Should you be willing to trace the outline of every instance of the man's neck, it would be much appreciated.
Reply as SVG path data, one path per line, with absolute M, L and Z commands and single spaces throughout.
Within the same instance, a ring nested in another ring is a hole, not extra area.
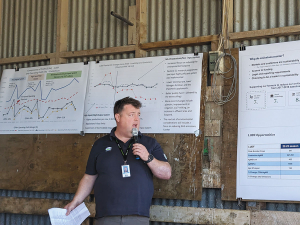
M 130 137 L 132 136 L 129 137 L 118 131 L 118 129 L 116 129 L 115 132 L 115 136 L 124 143 L 125 143 L 132 138 Z

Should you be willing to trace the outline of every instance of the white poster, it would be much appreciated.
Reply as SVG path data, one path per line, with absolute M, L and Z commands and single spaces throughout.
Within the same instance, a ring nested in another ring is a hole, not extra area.
M 45 66 L 20 69 L 18 72 L 13 69 L 4 70 L 1 80 L 0 93 L 0 134 L 30 134 L 73 133 L 80 133 L 83 129 L 83 120 L 84 104 L 89 66 L 82 63 L 68 64 Z
M 85 118 L 85 132 L 90 133 L 108 133 L 116 124 L 114 118 L 113 109 L 114 103 L 121 98 L 129 96 L 142 102 L 141 115 L 141 124 L 140 131 L 147 133 L 193 133 L 199 129 L 202 67 L 202 61 L 203 55 L 185 54 L 187 55 L 178 55 L 142 58 L 95 62 L 90 63 L 90 72 L 85 107 L 84 120 Z
M 238 151 L 237 174 L 237 198 L 260 200 L 277 200 L 300 201 L 300 195 L 299 189 L 300 185 L 300 77 L 300 41 L 290 42 L 249 47 L 244 51 L 240 51 L 239 60 L 240 65 L 239 80 L 239 107 L 238 130 Z

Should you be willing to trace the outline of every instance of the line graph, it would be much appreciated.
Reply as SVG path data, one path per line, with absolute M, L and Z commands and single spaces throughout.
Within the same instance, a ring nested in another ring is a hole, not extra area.
M 118 82 L 122 76 L 117 74 L 119 73 L 117 71 L 115 78 L 115 84 L 113 81 L 113 76 L 111 72 L 109 73 L 104 75 L 104 76 L 100 83 L 93 85 L 93 88 L 110 87 L 114 92 L 114 97 L 113 102 L 115 102 L 117 98 L 116 94 L 121 94 L 126 92 L 130 95 L 132 95 L 131 97 L 144 100 L 156 100 L 157 98 L 151 90 L 150 93 L 152 93 L 152 97 L 149 96 L 149 93 L 146 93 L 147 89 L 153 89 L 157 88 L 159 84 L 156 82 L 155 84 L 152 80 L 151 83 L 153 84 L 147 85 L 145 83 L 129 82 L 119 82 L 122 84 L 118 84 Z M 144 96 L 147 95 L 147 97 Z M 137 93 L 142 93 L 140 94 Z
M 175 131 L 177 133 L 184 131 L 192 134 L 199 125 L 199 116 L 198 112 L 200 100 L 201 81 L 202 55 L 187 54 L 185 55 L 177 55 L 150 57 L 129 59 L 111 60 L 96 62 L 91 62 L 90 67 L 89 82 L 85 104 L 84 125 L 86 133 L 108 133 L 115 125 L 115 121 L 113 112 L 114 104 L 116 101 L 125 97 L 130 97 L 138 100 L 142 103 L 141 112 L 141 132 L 170 133 Z
M 43 91 L 41 85 L 41 81 L 39 81 L 39 82 L 35 89 L 31 87 L 26 88 L 19 96 L 18 91 L 19 93 L 18 85 L 16 84 L 12 94 L 9 100 L 5 101 L 7 102 L 10 102 L 11 101 L 16 90 L 17 90 L 17 99 L 19 99 L 26 91 L 32 89 L 35 93 L 37 90 L 39 86 L 40 88 L 41 96 L 41 100 L 47 100 L 47 99 L 52 91 L 56 91 L 60 90 L 69 86 L 75 81 L 78 83 L 80 82 L 75 78 L 73 78 L 71 82 L 68 84 L 62 87 L 58 88 L 54 89 L 56 88 L 51 88 L 46 97 L 47 98 L 43 98 Z
M 143 115 L 152 115 L 156 118 L 159 118 L 160 102 L 161 102 L 163 79 L 160 72 L 164 70 L 164 59 L 157 59 L 155 60 L 136 59 L 132 63 L 132 59 L 120 60 L 116 60 L 112 63 L 103 61 L 98 64 L 94 63 L 91 65 L 88 90 L 85 105 L 85 114 L 84 121 L 86 132 L 96 131 L 97 132 L 103 128 L 107 133 L 115 124 L 113 112 L 114 102 L 125 97 L 130 97 L 139 100 L 142 104 Z M 144 125 L 148 126 L 148 122 L 144 122 Z M 151 126 L 157 126 L 152 123 Z M 143 121 L 143 116 L 141 118 Z
M 164 60 L 162 61 L 152 68 L 139 78 L 137 79 L 139 80 L 145 76 L 157 67 L 164 62 L 166 61 Z
M 20 134 L 37 133 L 79 133 L 83 130 L 82 126 L 83 122 L 84 104 L 89 66 L 82 63 L 73 63 L 75 64 L 53 65 L 20 69 L 19 71 L 11 70 L 4 70 L 1 80 L 2 82 L 0 97 L 0 133 Z
M 2 114 L 4 117 L 9 115 L 12 109 L 13 111 L 13 118 L 15 119 L 21 112 L 25 110 L 29 113 L 32 114 L 36 109 L 37 113 L 37 119 L 42 119 L 49 118 L 49 114 L 47 118 L 45 115 L 49 112 L 47 111 L 55 110 L 51 113 L 62 111 L 63 109 L 67 109 L 68 104 L 69 105 L 73 106 L 75 112 L 76 108 L 73 101 L 71 101 L 67 103 L 62 107 L 57 108 L 57 107 L 47 107 L 45 112 L 42 117 L 41 114 L 42 109 L 40 108 L 45 108 L 40 106 L 42 105 L 38 105 L 44 103 L 44 104 L 51 103 L 60 102 L 58 101 L 66 100 L 68 101 L 77 94 L 79 93 L 77 92 L 71 96 L 67 98 L 62 98 L 54 100 L 43 101 L 39 99 L 36 99 L 28 100 L 25 102 L 21 103 L 19 99 L 16 103 L 15 99 L 13 100 L 11 105 L 3 109 L 8 110 L 7 113 Z M 28 105 L 32 102 L 35 103 L 33 107 L 31 109 Z M 18 105 L 20 108 L 17 109 Z
M 25 105 L 20 108 L 16 111 L 16 107 L 15 100 L 13 100 L 13 102 L 11 106 L 10 106 L 8 111 L 5 115 L 4 113 L 3 116 L 8 116 L 11 110 L 13 110 L 13 117 L 15 118 L 20 114 L 22 110 L 27 110 L 27 112 L 31 114 L 37 109 L 38 119 L 44 119 L 49 118 L 50 115 L 49 114 L 46 118 L 47 113 L 52 110 L 51 114 L 52 113 L 53 113 L 61 111 L 64 109 L 68 109 L 67 108 L 70 104 L 74 109 L 75 112 L 76 110 L 76 108 L 73 102 L 74 101 L 71 101 L 65 104 L 63 107 L 59 108 L 48 107 L 45 113 L 41 116 L 40 111 L 39 105 L 37 99 L 33 107 L 34 108 L 30 108 L 30 107 Z
M 55 99 L 50 99 L 50 94 L 53 92 L 57 92 L 59 91 L 61 95 L 67 87 L 75 87 L 74 85 L 80 82 L 75 78 L 65 84 L 60 86 L 56 88 L 52 87 L 46 91 L 43 90 L 47 87 L 42 87 L 42 80 L 38 81 L 35 87 L 27 87 L 24 91 L 20 92 L 18 84 L 16 84 L 9 99 L 5 103 L 13 102 L 9 107 L 4 107 L 4 110 L 8 110 L 7 113 L 3 113 L 3 117 L 7 117 L 9 115 L 13 116 L 14 121 L 18 115 L 25 111 L 30 112 L 31 115 L 34 111 L 35 108 L 38 112 L 37 119 L 40 120 L 49 118 L 49 114 L 46 118 L 45 116 L 49 111 L 54 110 L 58 110 L 62 111 L 66 106 L 70 104 L 74 106 L 74 110 L 77 111 L 73 101 L 65 103 L 63 107 L 52 106 L 54 104 L 59 101 L 63 101 L 63 100 L 67 101 L 79 93 L 77 92 L 68 98 L 64 97 L 60 97 Z M 33 96 L 36 98 L 29 97 L 25 95 L 30 91 L 34 92 L 28 96 Z M 31 102 L 35 103 L 33 107 L 29 106 Z M 12 115 L 8 113 L 12 110 L 13 108 L 14 112 Z M 40 115 L 43 110 L 46 113 L 42 113 L 44 115 Z M 52 104 L 49 107 L 48 104 Z M 53 85 L 53 83 L 50 84 Z
M 149 88 L 153 88 L 157 86 L 159 84 L 157 83 L 151 86 L 148 86 L 144 84 L 133 84 L 135 83 L 128 84 L 114 85 L 111 83 L 107 83 L 103 82 L 105 83 L 100 83 L 94 86 L 94 87 L 101 86 L 101 85 L 104 86 L 110 86 L 114 89 L 119 88 L 134 87 L 140 87 Z

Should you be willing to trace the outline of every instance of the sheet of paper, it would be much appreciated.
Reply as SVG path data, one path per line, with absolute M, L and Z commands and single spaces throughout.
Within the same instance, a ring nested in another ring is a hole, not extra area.
M 238 131 L 237 180 L 237 198 L 260 200 L 276 200 L 299 201 L 300 197 L 299 187 L 300 185 L 300 140 L 299 136 L 300 122 L 299 118 L 300 112 L 300 57 L 299 53 L 300 49 L 300 41 L 246 47 L 246 51 L 240 51 L 239 58 L 240 71 L 239 76 L 239 98 Z
M 85 104 L 84 125 L 86 133 L 109 133 L 114 126 L 116 125 L 113 112 L 114 103 L 120 99 L 129 96 L 142 102 L 141 115 L 141 125 L 140 130 L 145 133 L 193 133 L 199 129 L 201 89 L 202 65 L 203 54 L 185 54 L 183 55 L 177 55 L 128 59 L 100 61 L 99 63 L 93 62 L 89 63 L 90 67 L 86 99 Z
M 0 134 L 49 134 L 80 133 L 83 129 L 83 117 L 86 88 L 89 66 L 82 63 L 71 63 L 73 64 L 50 65 L 37 67 L 23 68 L 18 71 L 11 69 L 5 69 L 1 77 L 0 90 Z
M 66 209 L 58 208 L 52 208 L 48 210 L 49 216 L 50 216 L 50 220 L 52 225 L 80 225 L 90 214 L 86 206 L 85 207 L 85 203 L 81 203 L 81 204 L 77 206 L 74 210 L 72 210 L 70 214 L 67 217 L 66 214 L 67 210 Z

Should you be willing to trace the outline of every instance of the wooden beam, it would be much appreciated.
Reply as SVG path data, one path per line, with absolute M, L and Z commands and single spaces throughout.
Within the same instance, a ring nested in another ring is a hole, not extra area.
M 124 53 L 133 52 L 136 50 L 136 46 L 132 45 L 128 45 L 130 46 L 109 47 L 110 48 L 93 49 L 89 50 L 75 51 L 63 52 L 59 53 L 59 57 L 62 58 L 67 58 L 82 57 L 95 56 L 113 54 L 119 54 Z
M 135 52 L 135 56 L 136 58 L 145 57 L 147 56 L 147 52 L 140 48 L 140 44 L 146 43 L 147 41 L 147 4 L 148 0 L 136 0 L 136 45 L 137 47 Z
M 150 209 L 150 220 L 152 221 L 177 223 L 200 224 L 251 224 L 273 224 L 296 224 L 295 221 L 300 221 L 300 214 L 297 212 L 275 211 L 261 210 L 263 211 L 235 210 L 227 209 L 205 208 L 183 207 L 176 207 L 166 206 L 152 205 Z M 57 207 L 62 208 L 70 201 L 66 200 L 42 199 L 30 198 L 0 197 L 0 213 L 24 214 L 39 215 L 47 215 L 49 208 Z M 91 214 L 90 217 L 95 217 L 95 203 L 85 202 L 85 203 Z
M 186 46 L 203 45 L 207 44 L 213 41 L 218 41 L 219 39 L 219 35 L 211 35 L 207 36 L 203 36 L 188 38 L 171 40 L 165 41 L 153 42 L 142 44 L 141 43 L 139 47 L 144 50 L 153 50 L 160 49 L 185 47 Z
M 205 122 L 205 128 L 204 133 L 205 137 L 219 137 L 221 134 L 221 120 L 210 120 L 206 119 Z
M 3 0 L 0 0 L 0 40 L 4 39 L 3 38 L 2 33 L 2 28 L 3 14 Z M 1 46 L 0 48 L 1 52 L 2 50 Z M 2 44 L 0 42 L 0 47 Z
M 262 224 L 266 225 L 281 224 L 291 224 L 289 225 L 295 224 L 293 225 L 299 224 L 300 218 L 300 213 L 298 212 L 275 211 L 262 210 L 264 211 L 255 211 L 251 212 L 251 224 Z
M 212 41 L 211 44 L 211 51 L 217 51 L 218 47 L 219 41 Z
M 176 223 L 199 224 L 250 224 L 250 211 L 242 210 L 221 209 L 211 208 L 205 208 L 183 207 L 177 207 L 163 206 L 153 205 L 150 209 L 150 220 L 153 221 L 167 222 Z
M 234 33 L 230 33 L 229 35 L 229 39 L 232 41 L 239 41 L 255 39 L 267 38 L 283 36 L 295 35 L 299 35 L 300 33 L 300 25 L 296 25 L 294 26 L 290 26 L 277 28 L 267 29 L 261 30 L 249 31 Z
M 65 200 L 46 199 L 28 198 L 6 197 L 0 197 L 0 213 L 24 214 L 41 215 L 47 215 L 48 213 L 48 209 L 54 207 L 58 208 L 62 208 L 71 201 Z M 85 202 L 85 203 L 91 214 L 91 217 L 95 217 L 95 203 L 93 203 Z
M 31 62 L 35 61 L 39 61 L 48 60 L 56 57 L 56 53 L 49 53 L 47 54 L 32 55 L 26 56 L 14 57 L 8 58 L 4 58 L 0 59 L 0 65 L 10 64 L 17 63 Z
M 200 224 L 250 224 L 250 211 L 244 210 L 219 209 L 211 208 L 178 207 L 177 207 L 152 205 L 150 209 L 150 221 L 169 222 L 177 223 Z M 0 213 L 24 214 L 41 215 L 48 215 L 48 209 L 54 207 L 63 208 L 69 201 L 65 200 L 43 199 L 27 198 L 5 197 L 0 197 Z M 85 202 L 85 203 L 91 214 L 90 217 L 95 217 L 95 203 Z
M 223 0 L 223 19 L 222 24 L 223 22 L 222 31 L 222 35 L 224 38 L 224 47 L 225 49 L 232 48 L 233 46 L 233 42 L 229 40 L 228 39 L 228 34 L 233 32 L 233 21 L 234 23 L 233 16 L 233 0 Z
M 135 45 L 136 43 L 136 7 L 134 4 L 133 6 L 129 6 L 129 21 L 130 21 L 135 25 L 131 26 L 128 26 L 128 45 Z
M 136 0 L 136 37 L 137 43 L 138 45 L 144 43 L 146 43 L 147 39 L 147 4 L 148 0 Z
M 221 170 L 221 184 L 222 182 L 221 194 L 222 200 L 227 201 L 236 201 L 236 176 L 237 154 L 237 136 L 238 120 L 237 122 L 238 114 L 238 108 L 239 74 L 239 70 L 237 69 L 237 81 L 236 94 L 232 100 L 223 105 L 223 112 L 222 135 L 222 145 Z M 231 53 L 236 60 L 238 69 L 239 67 L 239 48 L 235 48 L 231 49 Z M 231 85 L 230 80 L 224 82 L 224 93 L 228 93 Z M 233 75 L 233 69 L 226 75 L 228 77 Z M 228 49 L 225 53 L 229 53 Z M 229 61 L 225 62 L 229 64 Z
M 68 37 L 68 18 L 69 4 L 69 0 L 58 0 L 57 11 L 57 28 L 56 47 L 56 54 L 57 52 L 55 63 L 58 64 L 62 63 L 66 63 L 68 61 L 65 59 L 61 59 L 59 53 L 61 52 L 65 52 L 67 51 Z M 54 60 L 50 62 L 54 63 Z
M 231 41 L 238 41 L 256 39 L 264 38 L 281 36 L 296 35 L 300 34 L 300 25 L 284 27 L 261 30 L 240 32 L 236 33 L 230 33 L 229 37 Z M 204 36 L 172 40 L 156 42 L 146 43 L 139 45 L 140 49 L 149 51 L 159 49 L 179 47 L 207 44 L 211 42 L 217 43 L 215 42 L 218 41 L 218 35 L 211 35 L 207 36 Z M 119 46 L 121 47 L 116 47 L 97 49 L 78 51 L 74 51 L 70 52 L 64 51 L 58 54 L 58 58 L 86 57 L 91 56 L 110 54 L 116 54 L 128 52 L 133 52 L 137 50 L 137 47 L 133 46 Z M 47 53 L 49 54 L 44 54 L 25 56 L 18 57 L 4 58 L 0 59 L 0 65 L 18 63 L 47 60 L 55 58 L 56 53 Z M 1 0 L 0 1 L 0 9 L 1 7 Z

